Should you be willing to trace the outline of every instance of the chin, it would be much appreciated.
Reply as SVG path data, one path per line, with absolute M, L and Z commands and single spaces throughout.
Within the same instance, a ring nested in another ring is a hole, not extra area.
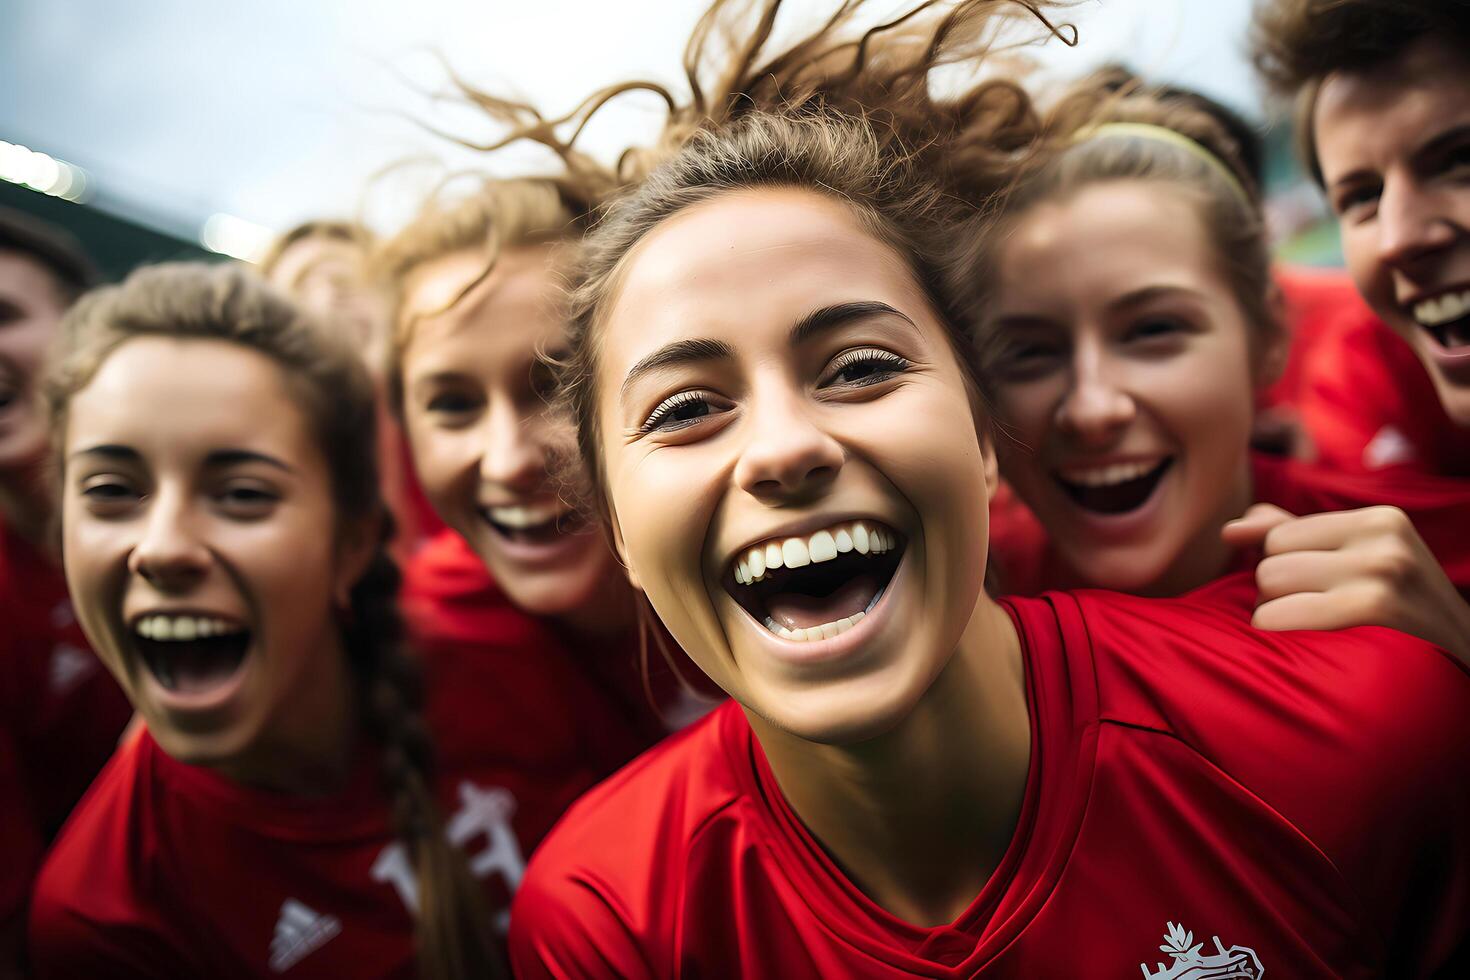
M 1164 561 L 1149 555 L 1142 555 L 1128 551 L 1114 551 L 1084 556 L 1067 556 L 1067 562 L 1075 571 L 1078 577 L 1076 587 L 1101 589 L 1138 594 L 1146 592 L 1164 576 L 1166 569 Z
M 1435 379 L 1438 397 L 1447 415 L 1455 424 L 1463 428 L 1470 428 L 1470 385 L 1459 385 L 1438 377 Z
M 242 756 L 247 748 L 249 740 L 245 733 L 235 729 L 227 729 L 204 732 L 184 732 L 165 724 L 161 725 L 145 718 L 149 732 L 164 752 L 177 761 L 190 765 L 206 767 L 214 767 L 226 764 Z

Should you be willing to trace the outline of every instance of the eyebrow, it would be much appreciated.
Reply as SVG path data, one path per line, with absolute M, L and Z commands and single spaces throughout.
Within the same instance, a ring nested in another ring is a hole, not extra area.
M 621 389 L 622 397 L 642 377 L 651 372 L 670 366 L 733 359 L 735 355 L 732 346 L 722 341 L 707 339 L 674 341 L 639 360 L 627 373 Z M 913 325 L 912 320 L 892 306 L 879 301 L 856 301 L 822 307 L 803 316 L 792 326 L 788 339 L 790 346 L 797 347 L 819 335 L 857 320 L 884 315 L 895 316 Z
M 621 388 L 620 397 L 624 397 L 636 381 L 649 373 L 672 366 L 721 360 L 732 360 L 734 356 L 733 347 L 721 341 L 706 339 L 692 339 L 672 342 L 646 356 L 633 365 L 626 376 Z
M 1107 303 L 1109 311 L 1142 305 L 1153 300 L 1175 296 L 1184 296 L 1198 299 L 1202 294 L 1193 288 L 1175 285 L 1153 285 L 1134 290 Z
M 240 449 L 222 449 L 211 451 L 205 458 L 205 468 L 220 468 L 247 463 L 262 463 L 293 474 L 297 471 L 282 460 L 264 453 Z M 69 459 L 85 456 L 99 456 L 121 462 L 138 462 L 142 458 L 140 453 L 128 446 L 113 444 L 104 444 L 76 451 L 69 455 Z
M 1438 134 L 1413 152 L 1412 157 L 1417 161 L 1444 151 L 1448 145 L 1464 139 L 1470 135 L 1470 124 L 1461 124 L 1450 128 Z

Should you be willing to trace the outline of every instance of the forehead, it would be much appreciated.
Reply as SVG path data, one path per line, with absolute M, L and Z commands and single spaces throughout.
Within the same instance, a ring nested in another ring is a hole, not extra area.
M 1324 170 L 1356 165 L 1358 155 L 1378 156 L 1417 149 L 1415 134 L 1425 139 L 1455 123 L 1470 119 L 1470 57 L 1444 40 L 1427 36 L 1408 46 L 1396 57 L 1363 70 L 1330 74 L 1320 87 L 1313 116 L 1314 137 Z
M 358 245 L 343 239 L 321 235 L 314 235 L 302 239 L 289 246 L 278 260 L 270 276 L 271 281 L 279 285 L 290 286 L 311 273 L 325 267 L 356 267 L 365 257 L 364 252 Z
M 607 361 L 637 358 L 643 352 L 689 336 L 719 337 L 737 343 L 755 338 L 751 331 L 763 326 L 787 328 L 800 316 L 827 305 L 861 299 L 885 301 L 902 310 L 927 301 L 905 262 L 892 248 L 874 238 L 848 206 L 824 195 L 795 188 L 731 191 L 679 213 L 656 227 L 624 259 L 618 291 L 605 319 L 603 347 Z
M 1028 295 L 1051 296 L 1061 288 L 1093 290 L 1109 294 L 1122 294 L 1142 286 L 1172 284 L 1197 286 L 1215 278 L 1215 257 L 1201 219 L 1188 194 L 1156 181 L 1113 181 L 1092 185 L 1057 201 L 1043 201 L 1019 215 L 1000 251 L 1001 290 L 1004 296 Z
M 521 366 L 541 348 L 556 344 L 565 329 L 558 312 L 557 287 L 549 246 L 506 249 L 497 255 L 489 274 L 485 275 L 487 257 L 477 249 L 460 251 L 420 265 L 406 278 L 401 318 L 410 334 L 403 359 L 408 370 L 415 373 L 452 368 L 461 370 L 513 361 Z
M 78 441 L 119 443 L 155 453 L 229 447 L 255 448 L 295 458 L 316 454 L 308 420 L 288 389 L 282 370 L 264 354 L 230 342 L 211 339 L 140 337 L 125 341 L 105 359 L 89 383 L 70 400 L 66 443 L 74 449 Z

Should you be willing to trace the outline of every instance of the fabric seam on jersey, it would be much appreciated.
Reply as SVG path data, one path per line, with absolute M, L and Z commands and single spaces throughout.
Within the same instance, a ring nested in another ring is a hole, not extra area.
M 1374 924 L 1361 897 L 1330 855 L 1294 821 L 1275 806 L 1177 733 L 1152 726 L 1108 717 L 1099 717 L 1099 723 L 1169 738 L 1226 780 L 1230 785 L 1258 803 L 1308 845 L 1329 867 L 1352 904 L 1351 910 L 1361 930 L 1351 938 L 1357 943 L 1364 932 L 1371 933 L 1376 943 L 1374 962 L 1386 963 L 1389 948 L 1387 940 Z

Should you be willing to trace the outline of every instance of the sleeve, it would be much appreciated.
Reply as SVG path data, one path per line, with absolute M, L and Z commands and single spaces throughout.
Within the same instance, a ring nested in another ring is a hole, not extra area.
M 656 976 L 628 923 L 630 918 L 617 912 L 618 901 L 604 888 L 580 876 L 538 868 L 534 859 L 513 903 L 509 937 L 510 955 L 514 976 L 527 980 L 590 980 L 612 976 L 637 980 Z

